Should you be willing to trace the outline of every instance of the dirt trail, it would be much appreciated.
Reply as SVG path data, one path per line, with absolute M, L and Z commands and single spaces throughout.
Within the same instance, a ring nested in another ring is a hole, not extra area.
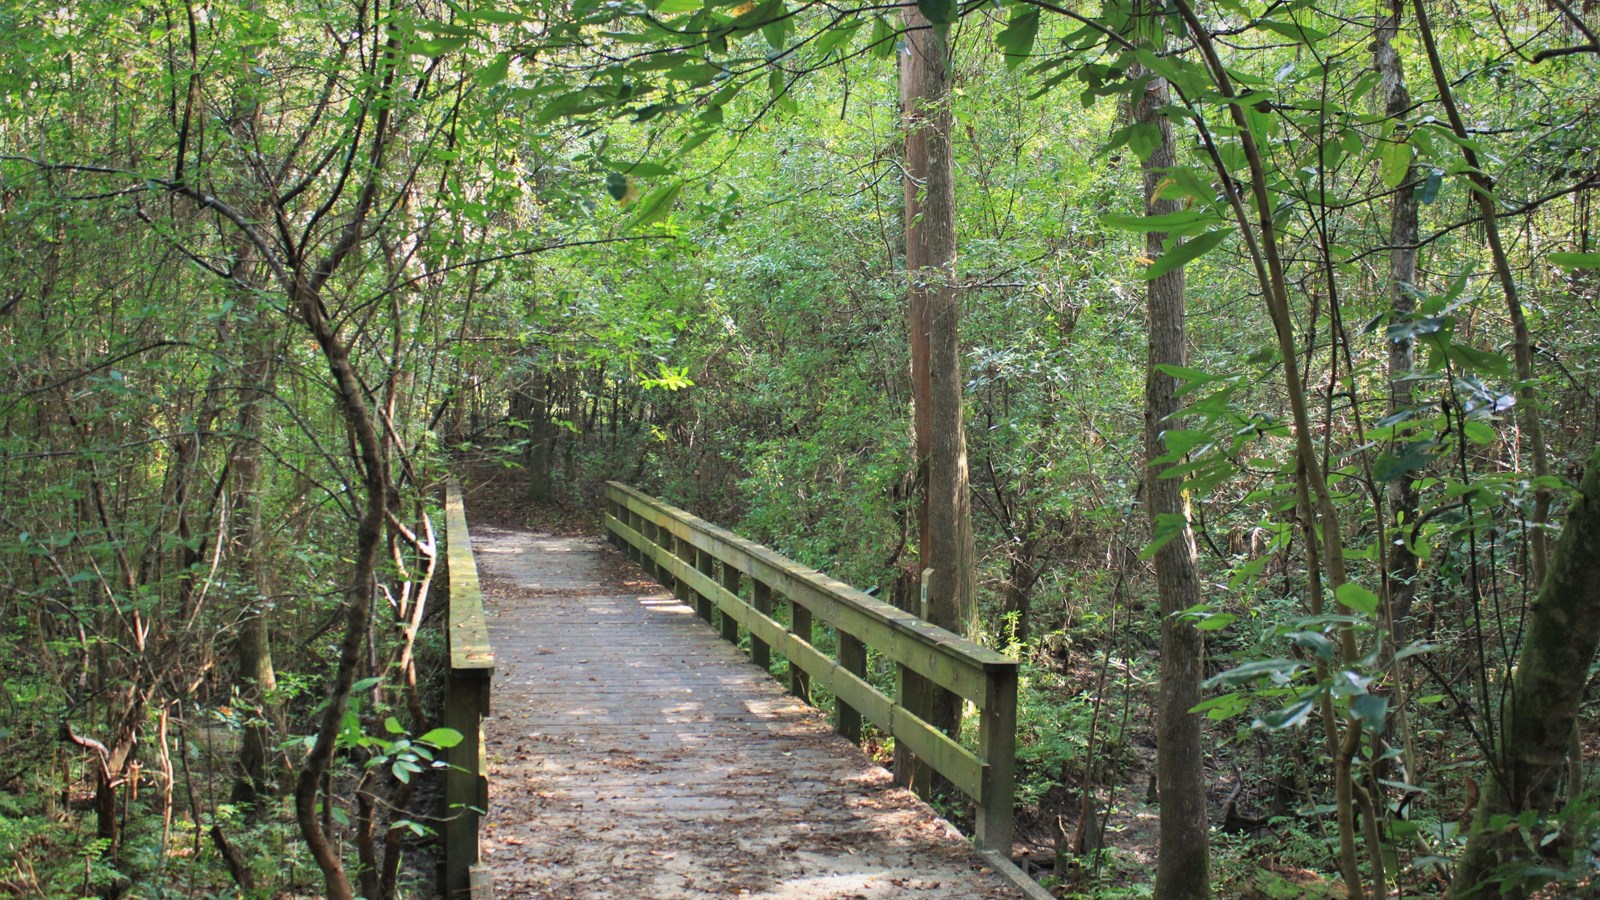
M 599 540 L 482 528 L 473 534 L 497 660 L 491 718 L 485 723 L 491 782 L 483 848 L 499 897 L 562 900 L 714 898 L 928 898 L 932 900 L 996 900 L 1020 894 L 991 871 L 954 830 L 849 743 L 834 735 L 819 714 L 788 695 L 665 591 Z

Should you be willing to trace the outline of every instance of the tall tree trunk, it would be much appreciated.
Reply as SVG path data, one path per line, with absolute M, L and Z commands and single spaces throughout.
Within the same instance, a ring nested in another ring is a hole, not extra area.
M 959 343 L 960 302 L 954 276 L 955 231 L 947 34 L 931 25 L 915 6 L 905 7 L 906 51 L 900 57 L 901 102 L 906 131 L 904 205 L 911 333 L 914 416 L 919 467 L 925 472 L 920 553 L 925 578 L 927 619 L 958 634 L 973 635 L 976 629 L 976 586 L 967 457 L 962 407 L 964 386 Z M 962 711 L 961 698 L 944 690 L 932 690 L 927 705 L 927 721 L 951 734 L 959 734 Z
M 1394 647 L 1403 644 L 1415 590 L 1413 582 L 1418 572 L 1418 559 L 1406 535 L 1417 519 L 1419 502 L 1414 480 L 1407 474 L 1390 481 L 1388 490 L 1394 536 L 1388 547 L 1388 594 L 1393 621 L 1390 625 Z M 1415 311 L 1413 295 L 1417 273 L 1418 203 L 1415 190 L 1411 186 L 1417 170 L 1408 166 L 1401 189 L 1394 194 L 1391 210 L 1389 295 L 1392 322 L 1403 320 Z M 1398 34 L 1401 4 L 1398 0 L 1380 0 L 1380 12 L 1373 45 L 1375 69 L 1380 73 L 1385 114 L 1395 121 L 1410 109 L 1411 100 L 1400 61 L 1392 43 Z M 1409 333 L 1388 341 L 1389 415 L 1393 415 L 1414 407 L 1414 390 L 1409 379 L 1414 370 L 1414 342 Z
M 1204 637 L 1192 622 L 1176 615 L 1201 603 L 1196 544 L 1190 520 L 1190 504 L 1181 479 L 1160 477 L 1170 465 L 1152 462 L 1164 454 L 1162 432 L 1180 427 L 1176 377 L 1159 370 L 1158 365 L 1186 367 L 1184 270 L 1181 266 L 1151 281 L 1147 287 L 1148 331 L 1148 367 L 1146 375 L 1145 439 L 1147 458 L 1145 484 L 1153 540 L 1166 540 L 1153 557 L 1161 611 L 1161 650 L 1157 712 L 1157 787 L 1160 805 L 1160 847 L 1154 895 L 1162 900 L 1186 900 L 1210 897 L 1206 786 L 1200 717 L 1189 711 L 1199 702 L 1203 668 Z M 1165 80 L 1152 76 L 1134 111 L 1136 122 L 1158 127 L 1161 141 L 1143 164 L 1146 214 L 1163 215 L 1180 210 L 1179 201 L 1157 199 L 1158 186 L 1176 160 L 1171 122 L 1159 111 L 1171 102 Z M 1148 233 L 1146 256 L 1159 258 L 1165 234 Z
M 1486 883 L 1500 864 L 1519 862 L 1538 865 L 1534 851 L 1525 844 L 1518 829 L 1488 828 L 1490 820 L 1497 815 L 1517 816 L 1528 809 L 1545 814 L 1552 810 L 1589 672 L 1600 643 L 1600 579 L 1594 578 L 1594 560 L 1600 557 L 1600 450 L 1597 446 L 1587 461 L 1585 474 L 1553 552 L 1546 577 L 1528 611 L 1526 637 L 1510 684 L 1499 744 L 1478 809 L 1475 825 L 1456 871 L 1454 898 L 1523 897 L 1545 880 L 1516 870 L 1503 886 Z
M 270 637 L 271 586 L 264 560 L 260 438 L 262 409 L 270 392 L 275 344 L 265 321 L 259 321 L 247 343 L 249 358 L 244 367 L 233 462 L 234 548 L 237 554 L 240 582 L 247 588 L 247 604 L 241 615 L 236 654 L 241 699 L 250 713 L 240 745 L 239 774 L 232 791 L 234 803 L 254 803 L 262 791 L 269 788 L 268 762 L 272 757 L 275 737 L 284 734 L 284 721 L 269 696 L 277 689 Z

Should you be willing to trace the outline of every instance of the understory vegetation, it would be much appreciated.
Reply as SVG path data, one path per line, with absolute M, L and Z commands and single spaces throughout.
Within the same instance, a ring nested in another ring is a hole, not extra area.
M 790 0 L 313 0 L 104 0 L 68 4 L 13 0 L 0 16 L 0 688 L 0 889 L 18 896 L 429 896 L 435 889 L 439 751 L 460 738 L 440 725 L 439 506 L 445 477 L 467 481 L 475 516 L 535 528 L 596 521 L 603 482 L 621 480 L 901 606 L 914 602 L 941 528 L 940 489 L 962 499 L 971 601 L 934 619 L 1021 660 L 1017 859 L 1063 897 L 1584 896 L 1596 873 L 1594 654 L 1600 635 L 1600 251 L 1591 211 L 1600 187 L 1600 22 L 1591 3 L 1112 0 L 921 0 L 907 7 Z M 1200 862 L 1155 876 L 1179 793 L 1199 803 Z M 1194 730 L 1191 774 L 1160 773 L 1157 738 L 1184 721 Z M 915 242 L 943 216 L 954 249 L 929 260 Z M 916 59 L 939 68 L 935 92 L 906 98 Z M 935 203 L 942 157 L 954 205 Z

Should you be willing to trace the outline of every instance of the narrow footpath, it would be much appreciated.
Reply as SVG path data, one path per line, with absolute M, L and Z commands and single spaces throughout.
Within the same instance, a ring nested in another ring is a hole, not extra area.
M 482 848 L 500 898 L 671 900 L 687 898 L 1011 900 L 1020 893 L 989 869 L 958 833 L 848 742 L 834 735 L 820 714 L 790 696 L 656 583 L 599 539 L 558 537 L 480 527 L 472 533 L 497 660 L 491 716 L 485 723 L 491 795 Z

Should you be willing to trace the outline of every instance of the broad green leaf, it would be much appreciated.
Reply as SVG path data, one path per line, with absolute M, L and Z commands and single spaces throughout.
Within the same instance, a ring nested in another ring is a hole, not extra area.
M 701 0 L 662 0 L 654 9 L 660 14 L 672 14 L 696 11 L 702 7 Z
M 492 59 L 488 64 L 477 71 L 474 76 L 479 85 L 486 88 L 493 87 L 504 81 L 508 74 L 510 62 L 510 53 L 502 52 Z
M 1296 23 L 1262 19 L 1257 21 L 1255 25 L 1311 47 L 1324 43 L 1330 36 L 1325 32 Z
M 1392 189 L 1403 183 L 1411 163 L 1412 153 L 1411 147 L 1407 142 L 1388 140 L 1380 143 L 1379 151 L 1380 157 L 1380 176 L 1385 186 Z
M 1420 189 L 1420 201 L 1424 204 L 1431 204 L 1436 200 L 1443 181 L 1443 173 L 1435 169 L 1429 175 Z
M 1007 67 L 1013 69 L 1021 65 L 1032 52 L 1040 21 L 1040 11 L 1037 7 L 1023 6 L 1016 6 L 1007 25 L 996 38 L 997 43 L 1006 57 Z
M 1201 209 L 1188 209 L 1166 214 L 1149 216 L 1131 216 L 1111 214 L 1100 216 L 1100 222 L 1107 227 L 1140 232 L 1163 231 L 1175 230 L 1205 222 L 1214 221 L 1216 217 Z
M 959 15 L 959 0 L 917 0 L 917 7 L 928 20 L 932 24 L 936 26 L 952 24 Z
M 1230 233 L 1230 229 L 1219 228 L 1186 240 L 1176 248 L 1165 251 L 1159 259 L 1142 273 L 1141 277 L 1145 280 L 1153 280 L 1186 264 L 1218 246 Z
M 780 3 L 772 21 L 762 27 L 763 35 L 772 49 L 781 51 L 785 48 L 789 22 L 787 11 Z
M 1600 252 L 1559 252 L 1548 254 L 1547 260 L 1554 265 L 1567 269 L 1600 269 Z
M 613 199 L 619 202 L 623 202 L 629 193 L 630 181 L 627 175 L 619 172 L 612 172 L 607 175 L 605 183 L 607 190 Z
M 1314 708 L 1316 699 L 1321 691 L 1312 691 L 1310 694 L 1280 709 L 1258 719 L 1255 724 L 1271 731 L 1280 730 L 1298 725 L 1306 719 Z
M 1335 591 L 1335 598 L 1341 604 L 1351 609 L 1366 615 L 1372 615 L 1376 610 L 1380 599 L 1375 593 L 1358 584 L 1351 582 L 1346 582 L 1338 587 Z
M 874 18 L 873 28 L 870 38 L 871 54 L 875 59 L 887 59 L 895 53 L 897 40 L 896 35 L 897 31 L 882 15 Z
M 1485 446 L 1492 444 L 1496 437 L 1495 429 L 1483 420 L 1474 419 L 1462 423 L 1462 431 L 1468 440 L 1478 445 Z
M 812 44 L 812 51 L 819 56 L 823 56 L 842 46 L 846 46 L 863 23 L 858 20 L 845 25 L 841 25 L 831 28 L 818 37 Z
M 670 212 L 683 187 L 683 182 L 679 181 L 656 189 L 642 199 L 632 223 L 636 227 L 652 224 L 666 217 Z
M 1351 714 L 1361 722 L 1364 729 L 1370 733 L 1377 734 L 1382 732 L 1388 708 L 1388 698 L 1368 693 L 1363 693 L 1353 698 L 1350 703 Z
M 1305 667 L 1304 663 L 1289 659 L 1263 659 L 1245 663 L 1225 671 L 1206 680 L 1202 685 L 1208 688 L 1220 685 L 1231 685 L 1243 683 L 1265 676 L 1280 684 L 1287 684 L 1298 671 Z
M 452 748 L 461 743 L 463 737 L 459 731 L 451 728 L 436 728 L 417 738 L 418 742 L 426 743 L 442 749 Z

